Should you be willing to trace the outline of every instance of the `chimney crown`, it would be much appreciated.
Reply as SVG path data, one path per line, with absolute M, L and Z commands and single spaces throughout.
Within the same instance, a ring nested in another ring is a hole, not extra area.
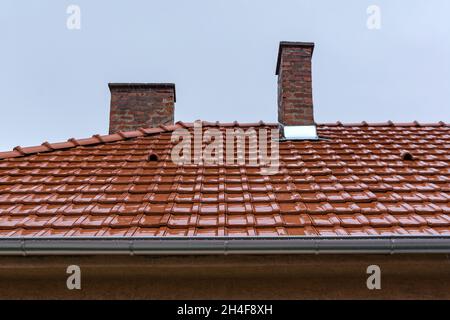
M 126 131 L 135 130 L 144 127 L 153 127 L 161 125 L 169 125 L 174 123 L 174 106 L 176 99 L 175 88 L 175 84 L 171 83 L 108 83 L 111 94 L 109 134 L 121 131 Z
M 314 125 L 313 111 L 312 88 L 311 60 L 315 43 L 307 42 L 280 42 L 277 62 L 276 73 L 278 76 L 278 120 L 281 125 L 286 126 Z

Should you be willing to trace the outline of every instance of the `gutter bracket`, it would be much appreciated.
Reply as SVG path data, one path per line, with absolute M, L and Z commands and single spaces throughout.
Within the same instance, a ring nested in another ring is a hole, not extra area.
M 224 254 L 224 255 L 228 255 L 228 240 L 226 240 L 223 242 L 224 248 L 223 246 Z
M 129 245 L 129 254 L 130 256 L 134 256 L 135 255 L 134 248 L 134 241 L 131 239 L 130 238 Z
M 27 254 L 25 246 L 25 239 L 22 238 L 20 242 L 21 249 L 22 253 L 23 256 L 27 256 Z

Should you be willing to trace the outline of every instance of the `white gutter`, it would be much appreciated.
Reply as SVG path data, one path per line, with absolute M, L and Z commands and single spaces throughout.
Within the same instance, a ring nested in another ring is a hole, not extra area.
M 356 237 L 352 236 L 338 237 L 286 237 L 281 237 L 154 237 L 139 238 L 135 237 L 81 237 L 59 238 L 55 237 L 25 238 L 0 238 L 0 255 L 20 255 L 25 256 L 38 255 L 167 255 L 258 254 L 391 254 L 414 253 L 450 253 L 450 236 L 402 236 L 380 237 L 368 236 Z

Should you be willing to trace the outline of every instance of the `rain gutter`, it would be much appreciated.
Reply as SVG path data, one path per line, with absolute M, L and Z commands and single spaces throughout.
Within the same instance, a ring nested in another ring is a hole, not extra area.
M 0 255 L 26 256 L 43 255 L 178 255 L 216 255 L 239 254 L 369 254 L 440 253 L 446 254 L 450 253 L 450 236 L 368 236 L 356 237 L 352 236 L 338 237 L 286 237 L 281 237 L 144 237 L 80 237 L 60 238 L 54 237 L 24 238 L 0 238 Z

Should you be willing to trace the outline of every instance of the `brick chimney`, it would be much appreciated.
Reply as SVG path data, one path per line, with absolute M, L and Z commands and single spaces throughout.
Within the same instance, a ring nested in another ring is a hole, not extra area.
M 175 89 L 175 85 L 166 83 L 109 83 L 109 87 L 111 94 L 109 134 L 121 131 L 128 131 L 137 129 L 143 127 L 153 127 L 161 125 L 168 125 L 174 123 L 174 105 L 176 100 Z
M 314 43 L 298 42 L 280 42 L 277 62 L 276 73 L 278 76 L 278 122 L 284 126 L 302 126 L 314 124 L 313 112 L 312 89 L 311 61 L 314 47 Z

